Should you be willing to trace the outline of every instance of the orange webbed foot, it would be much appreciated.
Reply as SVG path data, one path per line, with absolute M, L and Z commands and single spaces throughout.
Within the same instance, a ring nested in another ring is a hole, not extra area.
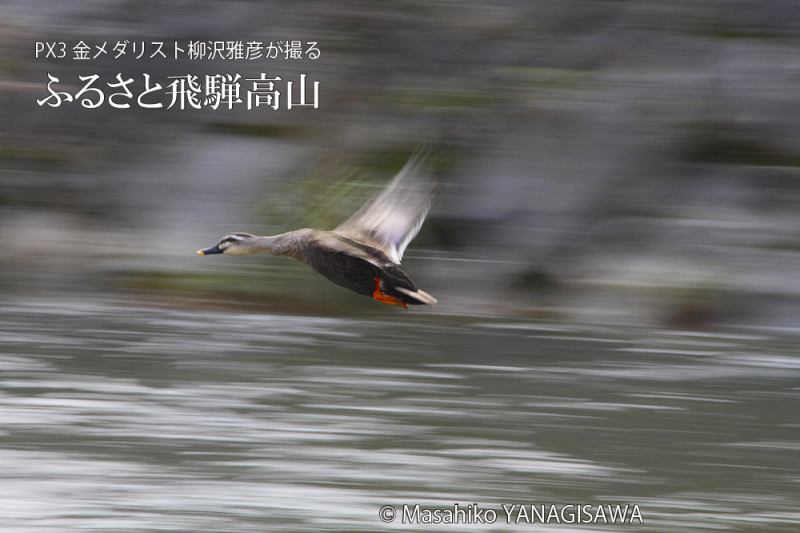
M 404 309 L 408 308 L 407 304 L 401 300 L 393 296 L 387 294 L 382 291 L 380 287 L 381 281 L 380 277 L 375 277 L 375 288 L 372 295 L 375 300 L 381 303 L 403 307 Z

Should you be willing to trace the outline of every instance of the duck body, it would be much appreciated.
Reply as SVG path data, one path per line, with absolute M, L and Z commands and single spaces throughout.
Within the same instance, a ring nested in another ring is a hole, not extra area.
M 308 241 L 303 251 L 297 258 L 333 283 L 362 295 L 371 297 L 384 303 L 402 306 L 425 304 L 431 303 L 422 294 L 420 290 L 406 273 L 391 261 L 383 252 L 371 246 L 339 236 L 332 232 L 315 232 L 315 237 Z M 340 243 L 341 249 L 334 248 L 327 244 L 331 241 Z

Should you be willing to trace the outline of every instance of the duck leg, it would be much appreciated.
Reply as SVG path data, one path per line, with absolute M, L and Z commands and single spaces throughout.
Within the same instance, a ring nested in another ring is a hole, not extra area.
M 393 296 L 389 295 L 385 293 L 381 290 L 381 280 L 378 276 L 375 279 L 375 289 L 372 296 L 377 301 L 385 304 L 392 305 L 396 305 L 402 307 L 406 309 L 408 308 L 407 304 L 401 300 Z

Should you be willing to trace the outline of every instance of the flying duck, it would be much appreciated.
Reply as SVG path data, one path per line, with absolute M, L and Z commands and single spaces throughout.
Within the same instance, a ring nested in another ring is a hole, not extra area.
M 211 247 L 197 250 L 198 255 L 224 254 L 237 256 L 263 254 L 288 256 L 307 264 L 314 270 L 334 283 L 362 295 L 369 296 L 378 302 L 406 308 L 410 305 L 434 305 L 438 300 L 418 287 L 400 267 L 404 251 L 419 231 L 433 202 L 435 186 L 431 181 L 420 177 L 423 157 L 417 152 L 385 188 L 348 219 L 333 230 L 304 228 L 272 236 L 258 236 L 241 232 L 228 234 Z

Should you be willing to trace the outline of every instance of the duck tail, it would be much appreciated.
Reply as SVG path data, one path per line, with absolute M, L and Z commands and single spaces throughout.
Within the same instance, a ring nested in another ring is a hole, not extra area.
M 438 303 L 437 299 L 428 293 L 420 289 L 418 289 L 415 291 L 400 287 L 395 287 L 395 290 L 415 300 L 416 301 L 408 303 L 419 303 L 427 305 L 434 305 Z

